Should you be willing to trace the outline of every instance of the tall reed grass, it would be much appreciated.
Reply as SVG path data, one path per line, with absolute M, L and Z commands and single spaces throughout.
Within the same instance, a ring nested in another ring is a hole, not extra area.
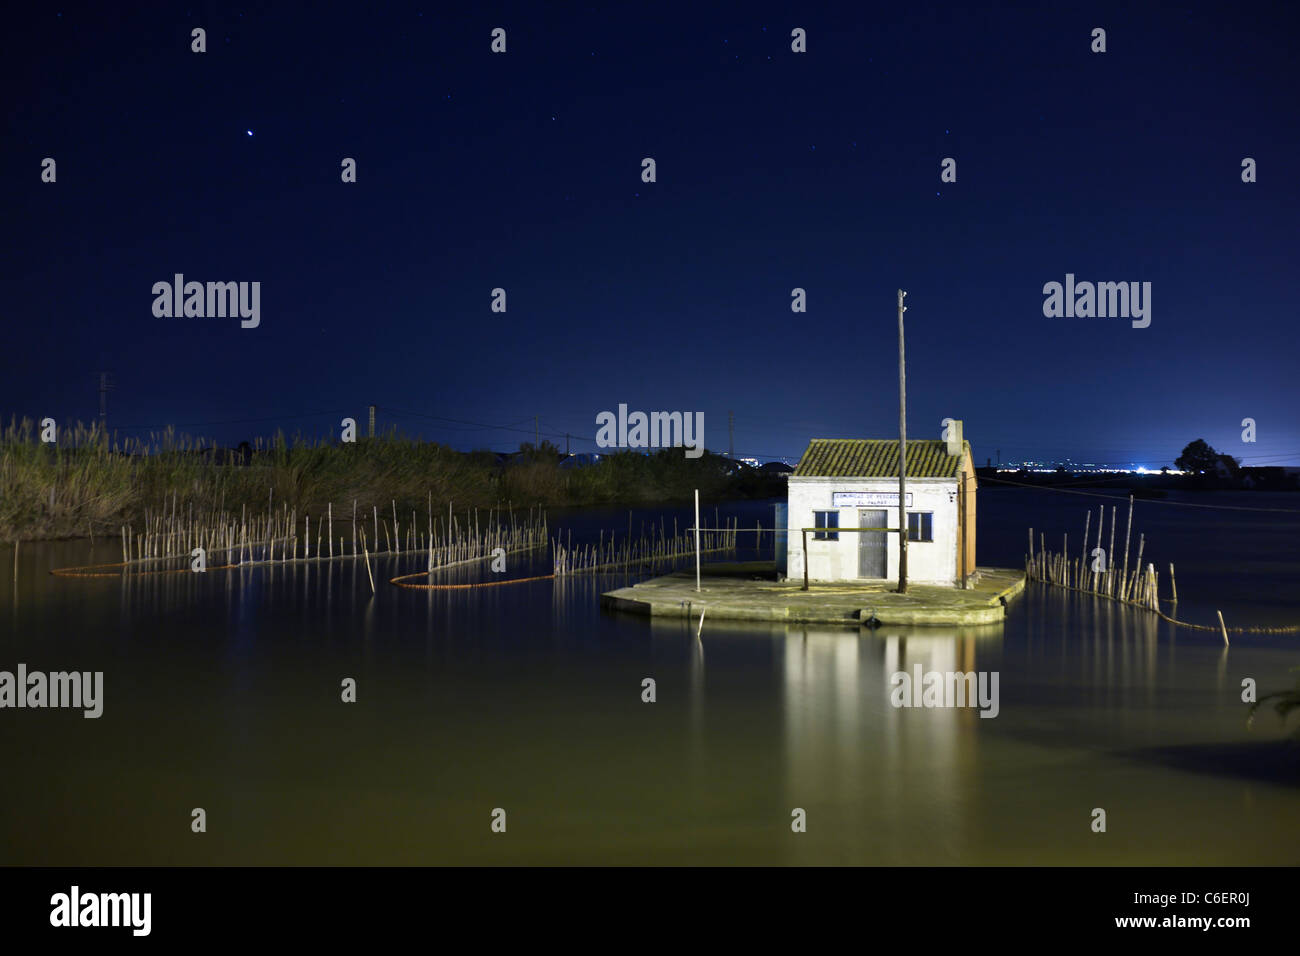
M 695 487 L 711 499 L 784 493 L 783 485 L 754 486 L 752 474 L 742 484 L 729 460 L 709 454 L 687 460 L 680 449 L 666 449 L 650 456 L 627 452 L 604 456 L 598 463 L 582 468 L 561 468 L 562 455 L 546 442 L 539 449 L 527 444 L 505 465 L 491 452 L 465 452 L 402 436 L 394 430 L 380 439 L 358 439 L 355 444 L 277 435 L 233 450 L 168 429 L 142 438 L 121 438 L 94 424 L 59 427 L 57 443 L 41 443 L 39 427 L 30 419 L 12 420 L 0 433 L 0 540 L 117 535 L 122 525 L 140 524 L 147 509 L 176 496 L 212 509 L 264 511 L 269 499 L 296 509 L 298 514 L 321 514 L 330 503 L 357 501 L 359 510 L 388 509 L 394 500 L 402 514 L 429 501 L 455 502 L 456 507 L 492 507 L 507 501 L 516 507 L 603 504 L 643 504 L 689 500 Z

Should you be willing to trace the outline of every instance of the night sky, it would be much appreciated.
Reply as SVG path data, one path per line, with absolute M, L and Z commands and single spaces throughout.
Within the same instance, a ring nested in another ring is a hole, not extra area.
M 514 449 L 534 433 L 590 452 L 603 409 L 703 411 L 707 447 L 725 452 L 730 409 L 737 455 L 797 458 L 811 437 L 890 437 L 898 431 L 896 288 L 907 289 L 909 434 L 938 439 L 942 417 L 962 418 L 976 456 L 1167 465 L 1198 436 L 1249 464 L 1300 464 L 1296 293 L 1300 181 L 1294 5 L 1070 4 L 954 8 L 901 4 L 466 4 L 455 10 L 422 3 L 242 7 L 209 3 L 129 10 L 41 5 L 7 16 L 0 191 L 4 228 L 0 414 L 73 421 L 98 415 L 98 371 L 110 370 L 109 425 L 136 436 L 167 424 L 229 444 L 282 429 L 314 436 L 379 404 L 379 423 L 461 448 Z M 261 326 L 243 330 L 237 318 L 155 318 L 152 285 L 178 273 L 188 280 L 261 282 Z M 1045 282 L 1151 282 L 1151 319 L 1044 317 Z M 192 28 L 207 30 L 207 53 L 191 53 Z M 1257 420 L 1258 443 L 1241 442 L 1244 417 Z M 1258 182 L 1242 183 L 1242 158 L 1256 159 Z M 357 160 L 357 183 L 340 181 L 344 157 Z M 506 29 L 506 54 L 490 52 L 494 27 Z M 807 30 L 807 53 L 791 52 L 793 28 Z M 957 182 L 940 182 L 943 158 L 956 159 Z M 44 157 L 56 159 L 57 183 L 40 181 Z M 793 288 L 806 289 L 807 313 L 791 312 Z M 1093 28 L 1106 29 L 1106 53 L 1091 53 Z M 643 157 L 655 158 L 657 182 L 641 182 Z M 489 310 L 495 287 L 506 289 L 507 312 Z

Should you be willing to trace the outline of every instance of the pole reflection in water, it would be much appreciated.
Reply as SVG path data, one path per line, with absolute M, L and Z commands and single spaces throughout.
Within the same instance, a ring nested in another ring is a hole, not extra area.
M 783 663 L 786 766 L 786 790 L 792 805 L 808 809 L 810 834 L 816 820 L 835 825 L 834 843 L 842 861 L 913 862 L 917 839 L 944 849 L 928 863 L 956 862 L 965 846 L 967 823 L 962 808 L 977 760 L 979 721 L 977 708 L 897 708 L 891 703 L 892 675 L 920 666 L 922 672 L 976 671 L 976 648 L 1000 645 L 1001 626 L 957 630 L 941 628 L 850 630 L 841 627 L 792 627 L 785 637 Z M 826 846 L 822 839 L 794 843 L 798 863 L 824 859 Z M 874 818 L 878 824 L 867 827 L 846 825 L 848 820 Z

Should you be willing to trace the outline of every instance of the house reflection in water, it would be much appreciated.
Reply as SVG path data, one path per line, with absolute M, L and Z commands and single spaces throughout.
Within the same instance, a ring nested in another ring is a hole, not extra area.
M 978 794 L 979 731 L 989 729 L 977 706 L 944 708 L 896 707 L 891 704 L 891 677 L 897 672 L 972 672 L 999 668 L 1002 625 L 973 628 L 884 628 L 853 633 L 842 628 L 789 627 L 784 648 L 784 710 L 788 802 L 808 811 L 810 835 L 817 820 L 862 820 L 862 825 L 839 825 L 835 834 L 825 834 L 835 845 L 835 863 L 956 863 L 963 858 L 975 824 L 970 815 Z M 826 840 L 793 841 L 790 862 L 826 862 Z M 918 847 L 930 848 L 926 860 L 917 859 Z

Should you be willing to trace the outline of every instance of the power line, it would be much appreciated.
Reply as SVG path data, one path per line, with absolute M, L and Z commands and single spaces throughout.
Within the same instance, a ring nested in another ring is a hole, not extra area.
M 107 393 L 115 388 L 114 384 L 111 379 L 110 373 L 106 371 L 101 371 L 99 377 L 99 418 L 101 428 L 106 429 L 107 423 Z
M 476 427 L 482 429 L 490 429 L 507 431 L 536 436 L 538 430 L 457 419 L 408 410 L 398 409 L 388 406 L 379 406 L 385 411 L 393 414 Z M 556 433 L 546 432 L 547 437 L 563 437 L 563 433 Z
M 1237 511 L 1300 514 L 1300 509 L 1259 508 L 1243 506 L 1216 505 L 1142 498 L 1143 503 L 1163 505 Z M 980 476 L 979 482 L 990 482 L 1044 491 L 1103 498 L 1115 501 L 1126 501 L 1128 497 L 1080 491 L 1074 491 L 1059 487 L 1038 485 Z
M 347 413 L 347 408 L 307 413 L 279 415 L 256 418 L 251 418 L 206 422 L 174 422 L 162 424 L 141 424 L 115 425 L 114 428 L 123 430 L 162 429 L 173 427 L 206 427 L 220 425 L 243 424 L 299 418 L 320 417 L 326 415 L 342 414 Z

